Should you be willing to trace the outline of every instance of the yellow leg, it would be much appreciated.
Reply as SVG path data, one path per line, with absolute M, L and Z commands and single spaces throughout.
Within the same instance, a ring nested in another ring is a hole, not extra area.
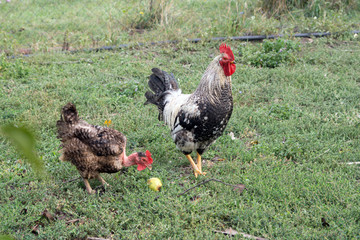
M 203 175 L 207 174 L 205 172 L 204 174 L 201 170 L 200 171 L 190 155 L 186 155 L 186 156 L 194 170 L 194 174 L 196 178 L 198 175 L 198 174 Z
M 202 163 L 201 156 L 198 152 L 197 155 L 197 166 L 200 171 L 202 171 Z
M 97 178 L 101 183 L 103 186 L 105 185 L 109 186 L 109 184 L 99 175 L 98 174 Z
M 92 194 L 96 191 L 93 191 L 87 179 L 83 179 L 86 189 L 89 194 Z

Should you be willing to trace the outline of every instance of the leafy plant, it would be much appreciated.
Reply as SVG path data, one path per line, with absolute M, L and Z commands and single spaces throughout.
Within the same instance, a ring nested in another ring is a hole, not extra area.
M 19 59 L 17 59 L 13 61 L 8 60 L 6 56 L 4 55 L 0 55 L 0 78 L 6 79 L 13 78 L 23 78 L 29 74 L 29 68 Z
M 293 63 L 297 60 L 294 55 L 295 52 L 300 50 L 300 46 L 297 42 L 290 40 L 280 39 L 280 38 L 273 41 L 265 40 L 262 44 L 262 48 L 254 53 L 248 49 L 243 51 L 247 54 L 243 54 L 246 61 L 251 65 L 258 67 L 265 67 L 274 68 L 279 66 L 280 64 L 288 62 Z
M 288 105 L 287 104 L 283 105 L 277 104 L 275 104 L 271 106 L 271 107 L 268 114 L 269 116 L 279 120 L 288 120 L 293 115 L 299 116 L 301 114 L 297 112 L 296 111 L 296 110 Z
M 35 171 L 36 174 L 40 177 L 44 177 L 45 173 L 44 166 L 42 160 L 40 160 L 35 151 L 35 138 L 31 131 L 25 127 L 18 127 L 11 125 L 6 125 L 1 127 L 1 133 L 10 140 L 17 149 L 19 153 L 25 157 L 25 158 L 30 164 Z
M 281 159 L 285 158 L 287 159 L 298 160 L 302 155 L 304 151 L 304 150 L 301 143 L 297 137 L 293 137 L 291 138 L 290 138 L 276 146 L 273 150 L 274 151 L 274 155 Z

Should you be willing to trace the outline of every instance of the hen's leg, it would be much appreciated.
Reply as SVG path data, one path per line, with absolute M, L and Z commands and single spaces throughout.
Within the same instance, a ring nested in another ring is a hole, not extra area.
M 109 184 L 99 175 L 98 174 L 97 178 L 101 183 L 103 186 L 105 185 L 109 186 Z
M 88 181 L 89 180 L 84 178 L 83 180 L 87 191 L 89 194 L 92 194 L 96 191 L 93 191 Z
M 197 165 L 195 164 L 191 156 L 190 155 L 186 155 L 186 156 L 194 170 L 194 174 L 196 178 L 198 175 L 198 174 L 203 175 L 207 174 L 198 169 Z

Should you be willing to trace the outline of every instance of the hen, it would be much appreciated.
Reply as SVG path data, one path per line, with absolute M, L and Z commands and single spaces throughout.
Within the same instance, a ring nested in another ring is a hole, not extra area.
M 74 104 L 69 103 L 62 108 L 61 119 L 57 121 L 58 137 L 61 139 L 62 145 L 60 160 L 69 161 L 76 167 L 84 181 L 88 193 L 94 193 L 87 179 L 96 178 L 104 185 L 108 185 L 99 173 L 114 173 L 119 171 L 124 167 L 128 167 L 133 165 L 137 165 L 137 170 L 141 171 L 147 168 L 151 169 L 152 161 L 151 154 L 147 149 L 146 153 L 139 152 L 126 156 L 125 150 L 126 148 L 126 137 L 120 132 L 116 130 L 99 126 L 89 124 L 83 120 L 79 119 L 78 113 Z
M 231 75 L 235 72 L 236 68 L 234 60 L 234 55 L 229 46 L 222 44 L 219 49 L 221 54 L 214 58 L 207 68 L 196 90 L 191 94 L 182 94 L 178 84 L 173 74 L 170 74 L 157 68 L 152 69 L 153 74 L 149 78 L 148 85 L 153 92 L 148 91 L 144 94 L 147 99 L 146 104 L 150 103 L 157 105 L 159 112 L 159 120 L 163 120 L 170 128 L 172 138 L 176 145 L 186 156 L 194 170 L 196 178 L 198 174 L 205 175 L 202 171 L 201 160 L 201 156 L 204 152 L 223 132 L 230 118 L 233 108 L 233 100 L 231 86 Z M 196 165 L 190 154 L 195 150 L 197 153 L 197 163 Z

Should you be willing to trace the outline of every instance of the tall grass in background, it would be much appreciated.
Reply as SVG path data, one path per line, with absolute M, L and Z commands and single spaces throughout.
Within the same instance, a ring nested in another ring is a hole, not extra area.
M 126 25 L 131 28 L 143 30 L 144 29 L 150 29 L 157 25 L 159 25 L 163 26 L 168 24 L 169 22 L 170 16 L 170 11 L 173 5 L 173 1 L 172 0 L 166 1 L 168 0 L 151 0 L 148 2 L 148 6 L 145 5 L 144 11 L 140 11 L 138 15 L 134 15 L 135 17 L 129 15 L 129 21 Z
M 305 15 L 309 17 L 318 17 L 322 15 L 326 10 L 347 11 L 352 10 L 359 9 L 359 1 L 355 0 L 347 0 L 343 1 L 339 0 L 261 0 L 259 3 L 262 9 L 266 12 L 268 16 L 280 15 L 296 9 L 302 9 L 305 11 Z

